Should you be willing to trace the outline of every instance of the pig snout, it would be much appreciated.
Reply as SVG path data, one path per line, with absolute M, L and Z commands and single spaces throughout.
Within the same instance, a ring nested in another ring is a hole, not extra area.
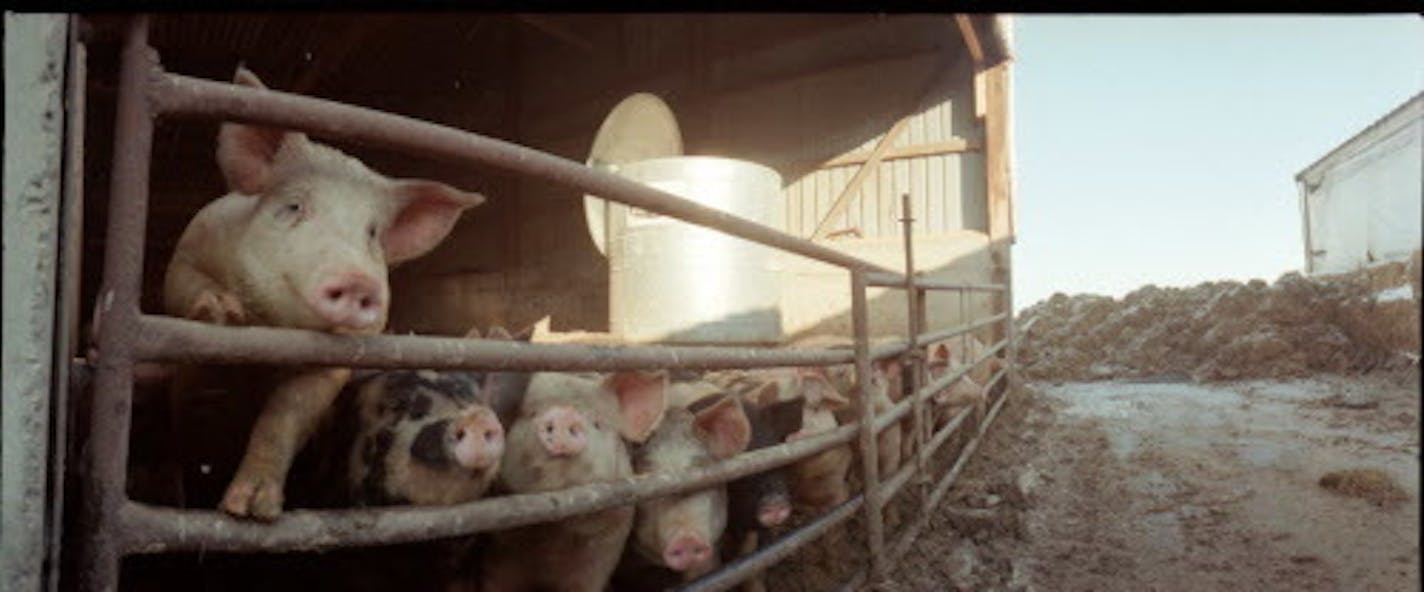
M 548 409 L 539 415 L 535 421 L 535 428 L 541 443 L 549 454 L 556 456 L 575 456 L 583 452 L 587 446 L 588 428 L 587 421 L 582 414 L 572 408 L 564 406 L 556 406 Z
M 673 538 L 663 550 L 663 560 L 668 567 L 676 571 L 686 571 L 704 566 L 711 558 L 711 547 L 701 537 L 684 533 Z
M 361 273 L 349 272 L 336 275 L 317 284 L 315 290 L 308 294 L 307 299 L 310 306 L 323 320 L 339 327 L 366 328 L 380 323 L 385 304 L 383 296 L 383 285 L 371 276 Z
M 482 469 L 491 466 L 500 459 L 504 448 L 504 431 L 498 419 L 492 413 L 475 413 L 465 417 L 455 426 L 453 456 L 459 465 L 468 469 Z
M 757 517 L 759 524 L 769 528 L 781 525 L 791 516 L 791 503 L 786 495 L 775 495 L 762 498 L 758 504 Z

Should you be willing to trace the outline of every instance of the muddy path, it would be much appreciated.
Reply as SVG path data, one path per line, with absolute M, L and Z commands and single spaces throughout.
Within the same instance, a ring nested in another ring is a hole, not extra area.
M 935 522 L 942 523 L 897 570 L 897 588 L 912 590 L 1419 590 L 1419 374 L 1413 369 L 1348 378 L 1324 374 L 1291 381 L 1257 381 L 1215 384 L 1124 382 L 1030 384 L 1010 406 Z M 1398 491 L 1375 502 L 1330 491 L 1319 484 L 1323 475 L 1347 469 L 1377 469 Z

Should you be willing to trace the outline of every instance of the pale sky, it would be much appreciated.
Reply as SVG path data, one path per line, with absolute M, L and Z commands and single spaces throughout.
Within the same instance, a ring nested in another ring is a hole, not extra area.
M 1123 295 L 1142 285 L 1187 286 L 1209 280 L 1261 278 L 1272 282 L 1282 273 L 1303 268 L 1303 248 L 1295 174 L 1424 88 L 1424 20 L 1412 15 L 1370 16 L 1084 17 L 1072 16 L 1016 16 L 1013 97 L 1017 241 L 1014 252 L 1015 309 L 1021 309 L 1057 292 Z

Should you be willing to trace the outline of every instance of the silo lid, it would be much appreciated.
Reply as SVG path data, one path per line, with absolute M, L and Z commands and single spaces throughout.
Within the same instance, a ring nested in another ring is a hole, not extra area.
M 656 158 L 683 155 L 682 137 L 675 117 L 668 105 L 657 96 L 650 93 L 636 93 L 625 98 L 611 110 L 602 123 L 592 143 L 586 165 L 608 171 L 616 171 L 620 165 Z M 607 224 L 617 209 L 627 207 L 585 194 L 584 204 L 589 233 L 597 248 L 606 255 Z

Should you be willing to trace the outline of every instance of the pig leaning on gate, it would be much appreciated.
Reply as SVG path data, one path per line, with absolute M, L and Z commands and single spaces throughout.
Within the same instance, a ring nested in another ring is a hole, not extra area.
M 675 587 L 711 571 L 720 565 L 717 549 L 727 522 L 727 492 L 725 484 L 709 488 L 646 500 L 637 504 L 633 534 L 611 587 L 621 591 L 662 590 Z M 729 458 L 745 450 L 751 438 L 751 428 L 739 398 L 701 380 L 672 382 L 669 409 L 663 422 L 645 444 L 633 452 L 635 473 L 675 475 Z
M 165 275 L 164 308 L 169 314 L 217 324 L 293 327 L 342 334 L 377 334 L 385 327 L 388 307 L 387 267 L 427 253 L 447 235 L 463 209 L 483 203 L 484 197 L 430 181 L 389 179 L 335 149 L 309 141 L 304 134 L 254 125 L 226 123 L 219 132 L 217 160 L 232 192 L 204 206 L 184 231 Z M 272 520 L 282 510 L 285 480 L 293 459 L 351 374 L 345 367 L 290 371 L 270 394 L 251 433 L 245 455 L 222 500 L 220 508 L 234 515 Z M 248 87 L 265 88 L 252 72 L 239 67 L 234 82 Z
M 499 481 L 503 488 L 513 493 L 547 492 L 593 483 L 629 478 L 634 474 L 626 444 L 644 442 L 661 422 L 665 412 L 668 383 L 665 373 L 622 372 L 603 377 L 561 373 L 536 373 L 531 379 L 518 415 L 509 428 Z M 537 524 L 494 533 L 480 573 L 481 592 L 500 592 L 543 589 L 597 592 L 603 590 L 622 553 L 633 525 L 634 508 L 624 506 L 545 524 Z
M 985 383 L 1004 366 L 1003 359 L 990 357 L 967 372 L 960 378 L 933 396 L 934 410 L 934 425 L 936 429 L 945 425 L 965 408 L 973 408 L 975 419 L 984 417 L 986 400 Z M 980 358 L 987 349 L 976 337 L 970 336 L 967 340 L 957 339 L 938 343 L 931 347 L 931 353 L 926 365 L 931 380 L 935 380 L 960 369 L 965 365 Z

